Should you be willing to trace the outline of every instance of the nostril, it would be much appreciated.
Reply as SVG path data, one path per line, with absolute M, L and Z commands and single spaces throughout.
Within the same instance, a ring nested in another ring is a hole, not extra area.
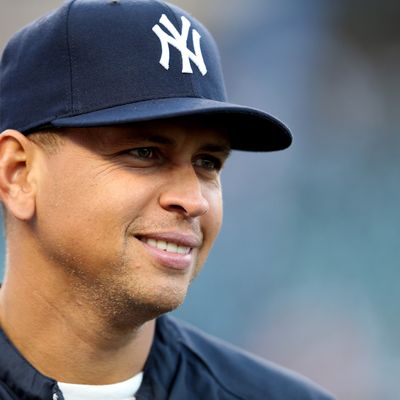
M 114 5 L 120 4 L 120 0 L 109 0 L 109 4 Z
M 176 211 L 185 213 L 186 215 L 187 211 L 183 206 L 182 206 L 178 204 L 172 204 L 168 206 L 171 211 Z

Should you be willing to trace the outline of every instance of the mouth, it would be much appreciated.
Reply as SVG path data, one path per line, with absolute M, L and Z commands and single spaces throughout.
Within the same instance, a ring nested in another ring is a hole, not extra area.
M 190 254 L 193 248 L 191 247 L 183 246 L 173 242 L 169 242 L 164 240 L 159 240 L 151 238 L 147 238 L 143 237 L 140 240 L 150 246 L 156 249 L 170 253 L 184 255 Z
M 192 266 L 196 259 L 194 250 L 202 245 L 202 239 L 196 235 L 190 234 L 186 234 L 175 232 L 167 232 L 163 233 L 155 233 L 137 236 L 136 237 L 143 245 L 145 249 L 152 259 L 159 265 L 168 269 L 179 270 L 188 270 Z

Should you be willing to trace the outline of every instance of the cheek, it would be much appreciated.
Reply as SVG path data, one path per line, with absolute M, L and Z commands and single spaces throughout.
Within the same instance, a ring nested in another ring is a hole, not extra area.
M 212 190 L 207 192 L 206 197 L 208 201 L 209 205 L 209 211 L 201 218 L 201 222 L 204 238 L 204 251 L 209 251 L 219 232 L 222 224 L 223 214 L 223 206 L 221 190 L 219 189 L 217 190 Z
M 210 209 L 209 213 L 207 213 L 206 217 L 208 221 L 209 228 L 214 241 L 215 238 L 218 234 L 221 228 L 223 216 L 223 212 L 222 199 L 221 195 L 216 195 L 213 202 L 211 203 L 210 204 Z
M 145 188 L 143 184 L 134 180 L 132 176 L 114 173 L 106 177 L 98 177 L 81 172 L 65 171 L 65 178 L 53 174 L 41 188 L 37 206 L 38 208 L 36 230 L 36 235 L 41 253 L 47 258 L 70 269 L 83 271 L 93 277 L 101 270 L 109 270 L 111 265 L 119 265 L 123 260 L 127 245 L 128 227 L 144 213 L 152 198 L 153 191 Z
M 218 233 L 221 227 L 223 215 L 223 205 L 222 192 L 221 187 L 219 182 L 219 185 L 211 190 L 207 191 L 207 197 L 209 205 L 209 212 L 205 215 L 211 219 L 210 224 L 213 225 L 213 229 Z M 212 224 L 212 220 L 214 223 Z
M 79 219 L 83 222 L 91 220 L 95 224 L 108 218 L 109 228 L 116 224 L 120 225 L 123 219 L 130 220 L 133 215 L 147 205 L 152 195 L 152 185 L 146 184 L 141 177 L 137 177 L 127 171 L 117 167 L 112 168 L 96 163 L 80 162 L 79 158 L 72 163 L 73 167 L 60 168 L 60 166 L 54 170 L 63 170 L 62 174 L 51 174 L 45 183 L 41 203 L 49 208 L 57 209 L 61 218 L 67 214 L 71 222 Z
M 151 197 L 151 192 L 141 182 L 137 182 L 131 175 L 119 170 L 115 170 L 107 174 L 96 174 L 97 169 L 93 166 L 89 169 L 77 161 L 71 165 L 55 166 L 42 182 L 37 200 L 37 216 L 41 233 L 48 233 L 70 243 L 92 243 L 92 248 L 96 248 L 107 243 L 124 240 L 124 231 L 134 219 L 141 213 Z

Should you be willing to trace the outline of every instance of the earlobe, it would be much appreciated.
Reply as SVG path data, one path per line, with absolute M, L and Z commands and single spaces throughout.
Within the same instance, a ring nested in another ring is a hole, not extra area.
M 30 161 L 31 142 L 21 133 L 13 130 L 6 130 L 0 136 L 0 196 L 3 203 L 9 213 L 19 220 L 28 220 L 33 217 L 35 210 L 35 188 L 30 179 L 31 166 Z

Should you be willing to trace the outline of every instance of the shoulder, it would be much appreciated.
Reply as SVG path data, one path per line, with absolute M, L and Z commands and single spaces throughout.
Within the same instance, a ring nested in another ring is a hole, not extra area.
M 207 371 L 213 381 L 233 394 L 239 399 L 254 399 L 267 398 L 273 400 L 334 400 L 331 396 L 309 380 L 297 374 L 248 353 L 234 346 L 203 332 L 189 324 L 172 317 L 162 317 L 161 328 L 171 330 L 180 347 L 180 351 L 184 352 L 199 364 L 202 372 Z

